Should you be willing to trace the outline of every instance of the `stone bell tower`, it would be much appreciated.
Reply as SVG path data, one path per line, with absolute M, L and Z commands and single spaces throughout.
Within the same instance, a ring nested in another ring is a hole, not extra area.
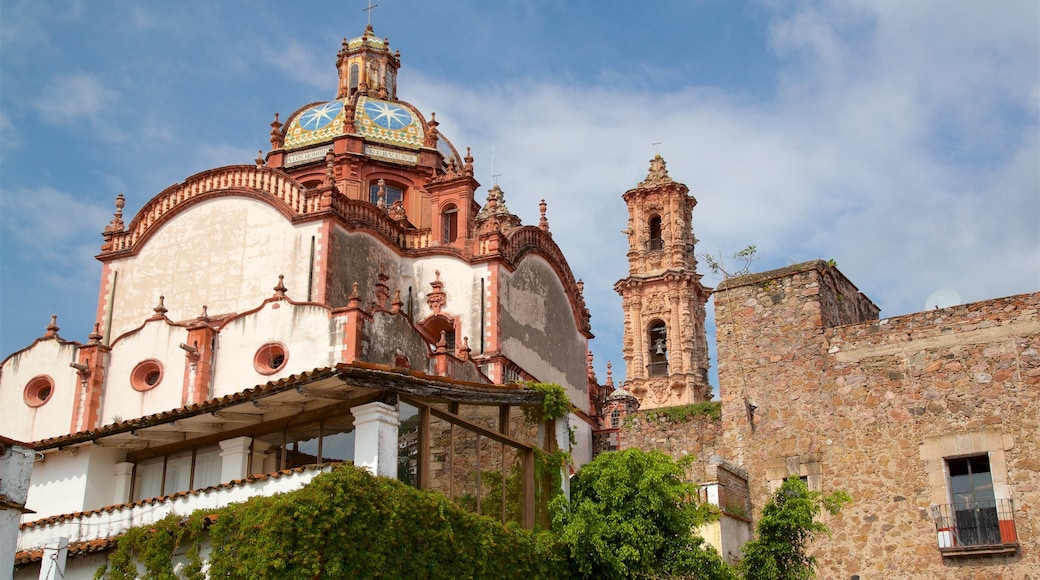
M 641 409 L 688 404 L 709 400 L 712 391 L 707 379 L 708 363 L 705 323 L 705 306 L 711 289 L 702 285 L 694 250 L 696 241 L 691 226 L 692 209 L 697 203 L 687 187 L 669 177 L 664 159 L 658 154 L 651 160 L 649 173 L 645 180 L 622 195 L 628 206 L 629 218 L 627 227 L 629 276 L 613 286 L 622 298 L 625 324 L 623 355 L 626 362 L 625 388 L 639 399 Z

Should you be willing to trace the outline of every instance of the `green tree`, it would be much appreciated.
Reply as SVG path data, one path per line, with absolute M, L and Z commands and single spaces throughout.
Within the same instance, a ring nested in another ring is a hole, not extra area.
M 695 533 L 696 527 L 718 518 L 718 512 L 711 506 L 697 503 L 696 484 L 685 482 L 683 463 L 678 463 L 661 452 L 630 449 L 624 451 L 603 453 L 584 467 L 571 481 L 571 500 L 569 504 L 562 497 L 554 500 L 554 529 L 569 555 L 575 575 L 586 578 L 656 578 L 663 577 L 734 578 L 733 573 L 714 549 Z
M 816 519 L 824 509 L 834 515 L 852 498 L 842 490 L 827 495 L 812 491 L 798 477 L 792 476 L 773 495 L 770 501 L 764 508 L 756 528 L 757 538 L 745 544 L 740 569 L 747 580 L 797 580 L 813 578 L 815 574 L 816 559 L 807 552 L 813 538 L 820 533 L 829 533 L 829 529 Z

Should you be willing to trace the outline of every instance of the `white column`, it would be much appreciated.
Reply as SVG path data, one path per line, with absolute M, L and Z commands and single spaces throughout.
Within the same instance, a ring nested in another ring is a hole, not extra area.
M 130 493 L 134 467 L 134 463 L 125 462 L 115 464 L 114 476 L 113 504 L 118 505 L 131 502 Z
M 64 578 L 68 548 L 68 538 L 61 537 L 47 543 L 44 547 L 39 578 L 41 580 L 56 580 Z
M 224 483 L 246 477 L 249 464 L 249 452 L 252 440 L 250 437 L 243 436 L 236 438 L 220 441 L 222 463 L 221 478 L 221 482 Z
M 355 465 L 366 468 L 375 475 L 396 478 L 397 474 L 399 416 L 398 408 L 378 401 L 350 408 L 354 417 L 355 439 L 354 459 Z

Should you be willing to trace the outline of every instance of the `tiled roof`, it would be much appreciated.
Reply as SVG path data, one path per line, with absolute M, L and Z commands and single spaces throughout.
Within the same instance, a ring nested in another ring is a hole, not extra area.
M 92 510 L 57 515 L 24 523 L 19 526 L 21 530 L 60 523 L 64 521 L 87 517 L 96 514 L 110 512 L 122 509 L 148 505 L 152 505 L 187 496 L 201 494 L 221 489 L 231 488 L 259 481 L 278 478 L 295 473 L 300 473 L 311 470 L 317 471 L 324 469 L 329 465 L 321 466 L 311 465 L 262 474 L 257 474 L 212 486 L 155 497 L 122 504 L 115 504 Z

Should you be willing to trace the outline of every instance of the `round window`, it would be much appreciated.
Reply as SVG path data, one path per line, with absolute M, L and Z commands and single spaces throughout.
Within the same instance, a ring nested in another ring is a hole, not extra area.
M 54 387 L 53 381 L 49 376 L 42 375 L 32 378 L 24 389 L 23 396 L 24 400 L 27 405 L 34 408 L 41 406 L 47 402 L 52 396 Z
M 134 369 L 131 374 L 131 386 L 137 391 L 142 392 L 150 390 L 158 385 L 161 381 L 163 377 L 163 369 L 161 363 L 153 358 L 139 363 Z
M 279 343 L 272 342 L 264 345 L 257 352 L 254 358 L 254 366 L 258 373 L 267 375 L 274 374 L 283 368 L 287 361 L 288 355 L 287 351 L 284 346 Z

